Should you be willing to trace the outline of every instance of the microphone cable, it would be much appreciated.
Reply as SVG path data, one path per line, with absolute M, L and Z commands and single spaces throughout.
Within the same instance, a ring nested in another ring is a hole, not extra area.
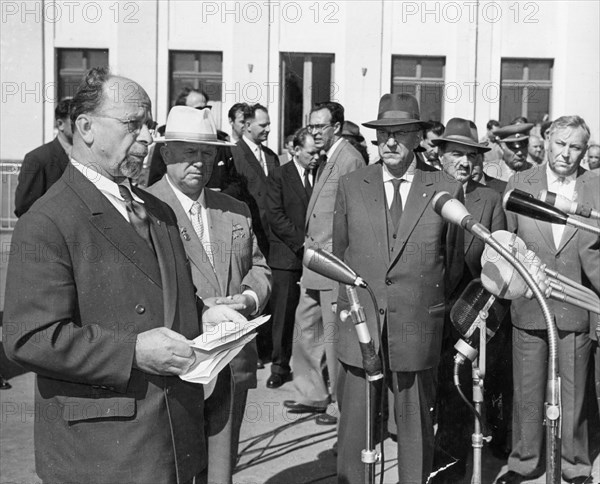
M 482 416 L 475 408 L 465 395 L 462 390 L 459 376 L 460 374 L 461 361 L 455 357 L 454 362 L 454 368 L 453 372 L 454 378 L 454 385 L 460 396 L 472 413 L 478 420 L 484 436 L 484 439 L 488 439 L 490 437 L 485 437 L 488 433 L 487 426 L 482 417 Z

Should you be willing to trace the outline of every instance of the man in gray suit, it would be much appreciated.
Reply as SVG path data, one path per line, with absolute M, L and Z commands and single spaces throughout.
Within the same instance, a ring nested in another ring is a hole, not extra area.
M 332 424 L 336 422 L 335 418 L 324 414 L 331 399 L 329 391 L 322 375 L 322 362 L 325 354 L 331 389 L 331 394 L 335 395 L 335 381 L 338 369 L 338 365 L 334 349 L 334 336 L 335 316 L 332 309 L 337 297 L 337 284 L 304 267 L 301 282 L 301 293 L 295 319 L 296 335 L 293 346 L 292 368 L 297 396 L 296 400 L 286 400 L 283 405 L 292 413 L 302 413 L 313 412 L 321 413 L 317 422 L 324 424 Z M 326 102 L 315 106 L 312 110 L 310 116 L 309 132 L 313 135 L 316 147 L 322 152 L 322 160 L 317 172 L 317 179 L 308 206 L 305 225 L 305 248 L 332 250 L 333 215 L 338 183 L 340 177 L 364 166 L 364 162 L 359 152 L 346 140 L 341 137 L 344 120 L 344 107 L 335 102 Z
M 192 271 L 192 278 L 198 294 L 206 305 L 227 304 L 249 317 L 260 313 L 266 305 L 271 290 L 271 272 L 258 246 L 256 238 L 252 230 L 250 212 L 245 204 L 225 194 L 205 188 L 213 169 L 219 147 L 228 143 L 217 139 L 216 127 L 209 109 L 198 110 L 190 107 L 176 106 L 171 110 L 167 122 L 164 145 L 160 148 L 167 167 L 167 175 L 147 190 L 171 207 L 176 215 L 181 237 Z M 208 483 L 230 484 L 237 455 L 239 436 L 248 389 L 256 387 L 256 371 L 257 359 L 256 344 L 252 342 L 245 346 L 241 353 L 217 377 L 212 395 L 205 402 L 205 419 L 208 449 Z

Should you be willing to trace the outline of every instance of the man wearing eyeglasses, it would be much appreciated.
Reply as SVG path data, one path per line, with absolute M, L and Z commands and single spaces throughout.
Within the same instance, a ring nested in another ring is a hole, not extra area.
M 516 173 L 524 171 L 532 167 L 532 165 L 528 160 L 528 150 L 529 134 L 533 125 L 532 123 L 522 123 L 518 124 L 513 124 L 500 128 L 495 129 L 493 133 L 502 152 L 502 158 L 496 162 L 490 162 L 484 166 L 484 170 L 487 175 L 505 182 Z
M 203 387 L 185 382 L 178 377 L 194 364 L 195 357 L 189 341 L 201 333 L 201 301 L 197 299 L 174 212 L 155 197 L 131 185 L 129 179 L 138 174 L 153 138 L 148 127 L 152 125 L 150 98 L 141 86 L 132 80 L 111 75 L 107 68 L 94 68 L 87 72 L 73 99 L 71 114 L 74 130 L 72 156 L 63 176 L 17 223 L 11 242 L 16 251 L 9 259 L 3 333 L 7 356 L 37 375 L 35 397 L 35 439 L 36 471 L 43 482 L 130 483 L 190 483 L 206 468 L 206 452 L 203 431 Z M 246 320 L 229 306 L 218 306 L 204 311 L 203 323 L 232 319 L 243 325 Z
M 331 400 L 335 400 L 338 365 L 334 347 L 335 318 L 332 308 L 335 303 L 337 284 L 303 266 L 300 298 L 295 317 L 296 338 L 294 338 L 292 367 L 297 399 L 284 401 L 284 406 L 292 413 L 316 412 L 323 414 L 318 416 L 317 424 L 336 424 L 336 417 L 324 413 Z M 315 147 L 322 155 L 315 182 L 306 213 L 304 248 L 332 250 L 332 241 L 334 204 L 340 177 L 364 166 L 363 158 L 357 150 L 341 135 L 345 119 L 343 106 L 335 101 L 315 105 L 311 111 L 308 132 L 313 136 Z M 322 362 L 326 357 L 331 393 L 322 375 Z
M 387 370 L 386 394 L 382 397 L 390 402 L 388 428 L 375 429 L 374 436 L 386 435 L 386 429 L 397 436 L 399 483 L 426 483 L 432 469 L 434 442 L 432 411 L 435 404 L 437 367 L 440 357 L 445 311 L 462 276 L 464 256 L 462 230 L 446 222 L 433 209 L 431 202 L 437 192 L 446 191 L 459 200 L 464 200 L 462 184 L 416 158 L 413 151 L 420 143 L 422 130 L 427 123 L 420 121 L 418 101 L 410 94 L 386 94 L 380 99 L 378 119 L 362 125 L 375 129 L 381 162 L 341 178 L 335 208 L 333 231 L 333 250 L 371 286 L 380 308 L 377 314 L 366 291 L 358 291 L 371 336 Z M 365 482 L 365 467 L 360 458 L 364 447 L 366 428 L 365 374 L 356 333 L 351 324 L 339 322 L 335 333 L 337 352 L 341 365 L 338 387 L 338 399 L 341 414 L 338 435 L 338 481 L 351 484 Z M 346 291 L 339 290 L 338 311 L 350 309 Z M 373 400 L 374 408 L 379 408 L 380 396 L 379 390 Z

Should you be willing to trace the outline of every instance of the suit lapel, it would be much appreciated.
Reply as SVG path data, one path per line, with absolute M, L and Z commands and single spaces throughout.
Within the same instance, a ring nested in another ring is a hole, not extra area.
M 482 199 L 480 190 L 477 190 L 478 186 L 470 181 L 467 186 L 465 197 L 465 204 L 471 214 L 477 222 L 481 222 L 486 209 L 487 201 Z M 465 231 L 465 256 L 469 251 L 474 239 L 473 235 L 469 231 Z M 467 200 L 469 200 L 467 204 Z
M 383 178 L 381 165 L 377 165 L 373 169 L 369 169 L 361 185 L 362 196 L 366 208 L 376 241 L 378 241 L 379 251 L 385 265 L 389 264 L 389 254 L 385 202 L 385 194 L 383 184 Z
M 554 241 L 551 224 L 534 219 L 533 221 L 541 234 L 543 239 L 548 247 L 552 252 L 556 253 L 557 251 Z M 547 175 L 545 169 L 546 168 L 539 168 L 538 176 L 531 176 L 529 177 L 531 189 L 531 193 L 535 195 L 542 189 L 548 189 Z
M 576 228 L 568 225 L 566 225 L 563 232 L 559 246 L 557 249 L 557 253 L 563 250 L 566 245 L 574 236 L 577 230 Z M 585 189 L 584 187 L 585 183 L 585 179 L 581 176 L 585 171 L 580 167 L 578 170 L 577 176 L 575 180 L 575 200 L 579 199 L 581 202 L 582 196 L 578 194 L 583 194 Z
M 242 139 L 238 143 L 245 155 L 246 161 L 250 167 L 256 171 L 262 179 L 266 179 L 266 176 L 262 167 L 256 157 L 247 143 Z M 265 154 L 263 150 L 263 157 Z
M 342 149 L 344 139 L 338 147 L 333 154 L 330 159 L 328 159 L 324 168 L 320 175 L 319 179 L 313 188 L 313 192 L 309 201 L 306 218 L 306 223 L 305 227 L 308 228 L 308 223 L 311 215 L 315 207 L 316 202 L 319 196 L 319 194 L 325 185 L 332 172 L 335 165 L 337 159 Z
M 156 185 L 155 194 L 172 208 L 175 213 L 186 254 L 191 262 L 197 269 L 211 284 L 216 289 L 220 288 L 217 278 L 208 261 L 208 257 L 201 242 L 192 225 L 188 215 L 183 208 L 165 177 L 163 177 Z
M 417 162 L 417 165 L 407 200 L 404 204 L 404 208 L 397 233 L 398 237 L 394 251 L 394 258 L 391 262 L 390 267 L 394 265 L 403 251 L 414 229 L 431 200 L 436 192 L 435 181 L 434 177 L 435 173 L 422 170 Z
M 131 262 L 160 288 L 162 283 L 155 255 L 152 251 L 140 238 L 131 225 L 93 184 L 79 172 L 76 168 L 69 164 L 66 169 L 70 172 L 64 177 L 65 181 L 86 205 L 90 211 L 89 221 L 107 241 L 111 243 L 117 251 Z
M 302 180 L 299 174 L 293 161 L 293 160 L 285 165 L 283 171 L 284 175 L 287 179 L 289 184 L 292 188 L 296 195 L 303 203 L 306 206 L 308 199 Z
M 223 295 L 227 295 L 229 277 L 228 277 L 231 258 L 231 254 L 233 227 L 233 222 L 230 213 L 217 208 L 210 190 L 205 190 L 205 197 L 209 218 L 210 233 L 211 245 L 217 248 L 214 257 L 214 270 L 218 281 L 219 293 Z

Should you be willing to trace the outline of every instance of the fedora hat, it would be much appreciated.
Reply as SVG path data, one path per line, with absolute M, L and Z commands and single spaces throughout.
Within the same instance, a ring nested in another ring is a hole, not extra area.
M 340 136 L 347 136 L 355 138 L 360 142 L 364 141 L 364 137 L 361 134 L 358 125 L 351 121 L 347 120 L 344 123 L 342 131 Z
M 199 110 L 195 108 L 184 106 L 175 106 L 170 111 L 167 120 L 164 136 L 154 140 L 158 143 L 165 142 L 172 142 L 176 141 L 221 146 L 234 146 L 234 143 L 232 143 L 218 139 L 217 132 L 217 128 L 210 109 L 206 109 Z
M 477 128 L 473 122 L 462 118 L 453 118 L 448 121 L 443 135 L 439 138 L 432 140 L 431 142 L 434 146 L 438 146 L 444 143 L 451 142 L 476 148 L 481 152 L 486 152 L 492 150 L 484 144 L 478 142 Z
M 397 94 L 385 94 L 380 100 L 377 120 L 372 121 L 362 124 L 363 126 L 376 129 L 411 124 L 418 124 L 424 127 L 430 125 L 426 122 L 420 120 L 420 113 L 417 99 L 412 94 L 402 93 Z

